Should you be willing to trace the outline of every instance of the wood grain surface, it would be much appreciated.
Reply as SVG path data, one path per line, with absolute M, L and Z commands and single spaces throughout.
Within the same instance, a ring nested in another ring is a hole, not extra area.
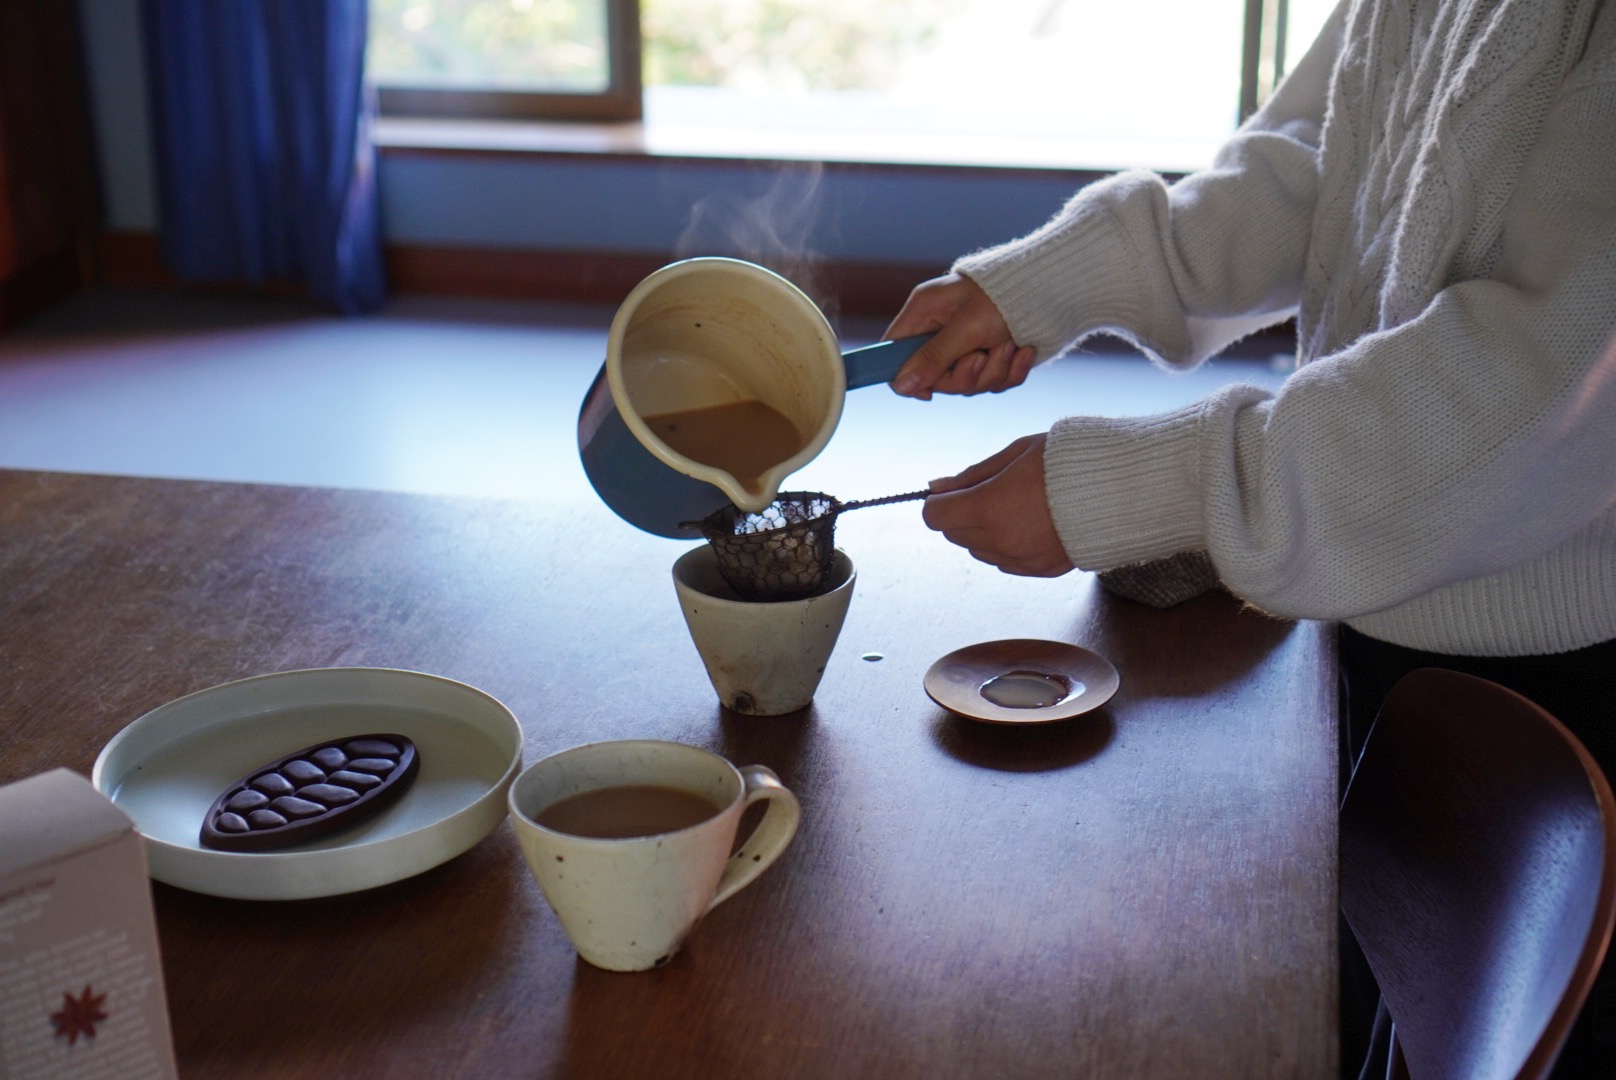
M 577 743 L 625 736 L 676 739 L 774 769 L 803 802 L 803 829 L 780 863 L 704 922 L 669 967 L 637 975 L 607 974 L 578 961 L 528 874 L 507 821 L 468 853 L 415 878 L 350 896 L 292 902 L 229 901 L 154 885 L 176 1048 L 185 1077 L 901 1077 L 1333 1077 L 1336 1067 L 1336 734 L 1333 654 L 1324 627 L 1271 620 L 1218 593 L 1163 612 L 1106 597 L 1085 574 L 1049 581 L 1012 578 L 975 562 L 925 529 L 913 504 L 850 515 L 837 530 L 860 575 L 848 619 L 813 707 L 785 718 L 749 718 L 720 709 L 678 613 L 669 567 L 687 545 L 638 533 L 601 507 L 24 472 L 0 472 L 0 783 L 63 765 L 88 775 L 100 747 L 143 712 L 190 691 L 253 674 L 334 664 L 410 668 L 465 681 L 503 700 L 524 724 L 527 762 Z M 944 713 L 922 691 L 923 674 L 936 657 L 974 641 L 1036 636 L 1084 645 L 1119 669 L 1122 688 L 1102 710 L 1057 725 L 985 726 Z

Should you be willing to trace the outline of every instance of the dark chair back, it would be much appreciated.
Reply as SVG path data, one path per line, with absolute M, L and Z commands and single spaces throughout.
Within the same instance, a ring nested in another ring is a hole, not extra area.
M 1489 681 L 1434 668 L 1410 673 L 1393 688 L 1371 731 L 1344 800 L 1341 819 L 1341 907 L 1380 985 L 1397 1044 L 1414 1080 L 1535 1078 L 1547 1075 L 1602 963 L 1616 917 L 1616 806 L 1607 780 L 1581 743 L 1552 716 L 1526 699 Z

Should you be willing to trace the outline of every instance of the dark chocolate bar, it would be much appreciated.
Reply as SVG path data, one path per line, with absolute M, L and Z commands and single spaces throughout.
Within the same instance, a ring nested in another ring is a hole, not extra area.
M 212 804 L 201 827 L 200 842 L 204 847 L 231 852 L 261 852 L 303 843 L 366 820 L 400 798 L 418 771 L 418 755 L 411 739 L 395 734 L 370 734 L 346 737 L 311 746 L 257 768 L 228 787 Z

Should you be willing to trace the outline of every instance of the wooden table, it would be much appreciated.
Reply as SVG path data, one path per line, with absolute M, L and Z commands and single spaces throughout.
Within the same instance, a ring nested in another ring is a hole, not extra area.
M 842 519 L 837 536 L 860 570 L 851 612 L 813 708 L 787 718 L 750 718 L 719 709 L 678 613 L 668 569 L 685 544 L 640 534 L 600 507 L 0 471 L 0 783 L 63 765 L 87 775 L 105 741 L 143 712 L 187 692 L 257 673 L 334 664 L 412 668 L 462 680 L 500 697 L 523 722 L 529 760 L 586 740 L 647 736 L 685 741 L 773 768 L 803 801 L 803 828 L 780 864 L 708 918 L 668 968 L 638 975 L 607 974 L 578 961 L 526 871 L 508 822 L 463 856 L 409 880 L 353 895 L 290 903 L 231 901 L 154 886 L 176 1047 L 185 1077 L 890 1077 L 1303 1078 L 1336 1073 L 1336 737 L 1333 656 L 1324 627 L 1271 620 L 1216 594 L 1164 612 L 1105 597 L 1084 574 L 1045 582 L 1001 576 L 926 531 L 914 506 L 876 509 Z M 1054 637 L 1099 651 L 1121 670 L 1122 689 L 1103 711 L 1056 725 L 1016 728 L 982 726 L 942 712 L 923 693 L 922 676 L 935 657 L 965 644 L 1004 637 Z

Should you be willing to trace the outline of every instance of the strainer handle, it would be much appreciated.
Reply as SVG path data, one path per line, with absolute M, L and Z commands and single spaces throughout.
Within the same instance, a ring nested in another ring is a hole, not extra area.
M 909 357 L 934 335 L 927 334 L 893 341 L 884 341 L 871 345 L 846 351 L 842 354 L 847 371 L 847 388 L 851 390 L 890 381 Z
M 836 508 L 836 512 L 840 513 L 856 509 L 916 500 L 928 497 L 932 492 L 929 488 L 921 490 L 875 498 L 839 503 Z

